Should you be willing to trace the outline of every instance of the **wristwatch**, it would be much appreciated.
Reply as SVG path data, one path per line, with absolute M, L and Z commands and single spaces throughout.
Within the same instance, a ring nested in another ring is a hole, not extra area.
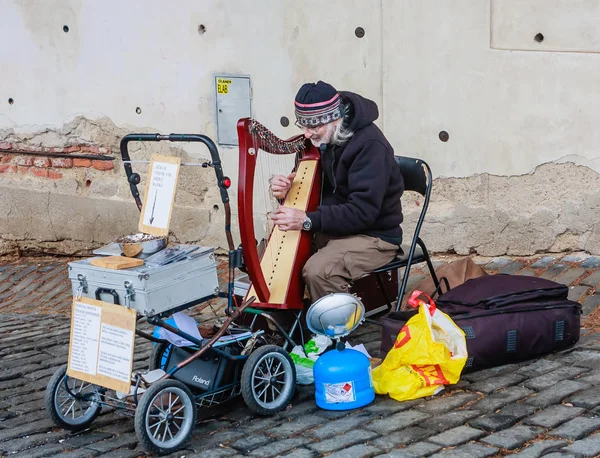
M 307 215 L 303 222 L 302 226 L 302 230 L 309 231 L 310 231 L 312 227 L 312 222 L 311 220 Z

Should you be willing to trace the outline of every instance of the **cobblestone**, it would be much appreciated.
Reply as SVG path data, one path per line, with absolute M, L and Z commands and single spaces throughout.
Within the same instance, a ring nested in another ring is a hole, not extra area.
M 486 434 L 483 431 L 466 426 L 459 426 L 428 438 L 427 441 L 439 444 L 445 447 L 450 447 L 457 446 L 466 442 L 477 439 Z
M 334 436 L 348 431 L 366 424 L 374 418 L 371 414 L 361 413 L 337 420 L 331 421 L 321 426 L 320 428 L 310 431 L 309 434 L 320 440 Z M 389 418 L 390 420 L 400 414 L 397 414 Z M 371 429 L 369 424 L 368 427 Z
M 574 282 L 586 272 L 585 268 L 577 267 L 570 267 L 565 271 L 557 277 L 556 277 L 554 281 L 561 283 L 567 286 L 571 285 Z
M 241 438 L 231 443 L 230 447 L 234 448 L 243 453 L 250 451 L 266 444 L 273 441 L 273 439 L 263 434 L 259 434 L 255 433 Z
M 375 458 L 413 458 L 418 457 L 427 456 L 440 450 L 442 447 L 439 445 L 427 442 L 420 442 L 408 446 L 408 447 L 400 449 L 390 451 L 384 455 L 379 455 Z
M 584 301 L 582 305 L 582 311 L 584 316 L 588 315 L 597 308 L 600 303 L 600 295 L 594 295 L 588 296 Z
M 407 412 L 402 412 L 373 422 L 366 427 L 382 435 L 410 426 L 414 425 L 430 418 L 430 414 L 414 411 Z
M 574 263 L 579 263 L 584 260 L 588 257 L 587 255 L 571 254 L 565 256 L 561 258 L 561 262 Z
M 454 410 L 466 404 L 479 398 L 478 394 L 470 393 L 457 393 L 450 396 L 446 396 L 432 399 L 423 404 L 417 405 L 417 409 L 423 412 L 434 414 L 439 414 Z
M 591 273 L 591 274 L 580 281 L 580 284 L 594 288 L 599 284 L 600 284 L 600 270 L 595 271 Z
M 509 265 L 513 262 L 512 259 L 508 258 L 496 258 L 484 266 L 487 271 L 494 271 L 499 270 Z
M 562 273 L 570 267 L 566 264 L 556 263 L 546 269 L 539 278 L 542 278 L 556 281 L 555 279 Z
M 105 440 L 113 437 L 113 435 L 111 434 L 94 432 L 89 434 L 81 434 L 67 439 L 62 443 L 65 448 L 73 449 L 77 449 L 82 447 L 91 445 Z M 95 447 L 87 447 L 93 449 Z
M 304 448 L 299 448 L 283 456 L 287 458 L 312 458 L 316 456 L 315 452 L 312 451 Z
M 546 407 L 551 404 L 556 403 L 576 392 L 587 389 L 590 386 L 583 383 L 568 380 L 545 390 L 523 401 L 530 404 L 541 407 Z
M 544 359 L 540 359 L 530 364 L 528 364 L 518 369 L 517 372 L 518 373 L 526 375 L 530 378 L 536 377 L 545 374 L 561 367 L 561 364 L 555 361 Z
M 600 453 L 600 434 L 595 434 L 584 439 L 579 440 L 568 446 L 564 450 L 575 454 L 580 456 L 589 457 L 597 457 Z
M 546 256 L 541 258 L 532 264 L 531 265 L 530 267 L 535 269 L 540 268 L 546 268 L 556 260 L 556 258 L 552 256 Z
M 554 428 L 546 432 L 548 437 L 525 446 L 516 456 L 537 456 L 548 453 L 563 456 L 593 454 L 600 410 L 600 335 L 583 333 L 575 350 L 556 353 L 533 361 L 493 368 L 464 375 L 459 383 L 439 396 L 401 403 L 380 395 L 373 404 L 354 411 L 327 411 L 316 408 L 313 391 L 301 389 L 292 401 L 292 408 L 272 417 L 260 418 L 252 414 L 241 400 L 201 413 L 207 417 L 196 426 L 185 449 L 171 455 L 191 457 L 248 456 L 262 457 L 279 456 L 299 457 L 336 456 L 424 456 L 463 457 L 494 456 L 503 451 L 499 447 L 511 446 L 544 428 Z M 47 263 L 34 269 L 0 266 L 0 272 L 9 282 L 0 283 L 0 450 L 17 457 L 74 456 L 147 457 L 138 442 L 131 419 L 111 411 L 104 413 L 84 432 L 74 434 L 55 427 L 42 409 L 45 384 L 53 372 L 66 361 L 69 327 L 70 289 L 63 263 Z M 555 257 L 550 257 L 559 280 L 564 282 L 580 273 L 584 276 L 580 285 L 570 289 L 571 298 L 576 293 L 584 296 L 600 282 L 600 269 L 585 277 L 583 262 L 562 260 L 557 265 Z M 495 272 L 543 275 L 549 271 L 542 266 L 526 267 L 529 261 L 506 259 L 510 262 L 499 261 Z M 374 349 L 378 346 L 379 329 L 363 326 L 351 336 Z M 135 367 L 145 367 L 152 346 L 136 339 Z M 11 281 L 18 274 L 23 275 L 19 281 Z M 23 291 L 29 294 L 18 298 Z
M 310 448 L 321 454 L 327 454 L 341 449 L 342 448 L 365 442 L 377 437 L 377 433 L 368 430 L 358 429 L 358 430 L 346 432 L 333 438 L 306 445 Z M 388 449 L 380 446 L 377 440 L 373 441 L 373 445 L 383 450 Z M 392 448 L 395 446 L 393 445 L 388 448 Z M 305 438 L 303 442 L 307 442 Z
M 595 387 L 588 390 L 579 393 L 571 397 L 567 401 L 575 406 L 582 407 L 586 409 L 592 409 L 600 404 L 600 387 Z
M 510 365 L 505 365 L 491 368 L 471 373 L 466 374 L 461 377 L 463 379 L 473 383 L 481 381 L 486 380 L 493 377 L 497 377 L 501 375 L 512 373 L 521 368 L 518 364 L 508 364 Z
M 535 393 L 532 390 L 518 386 L 513 386 L 501 391 L 496 392 L 489 396 L 485 397 L 471 405 L 471 408 L 487 413 L 495 411 L 508 404 L 525 398 Z
M 299 433 L 307 429 L 313 428 L 326 422 L 326 419 L 315 415 L 303 415 L 290 421 L 284 423 L 266 431 L 267 435 L 275 437 L 287 437 L 291 435 Z
M 327 458 L 363 458 L 372 457 L 381 453 L 381 450 L 371 445 L 363 444 L 358 444 L 331 454 Z
M 592 269 L 600 267 L 600 258 L 598 257 L 589 257 L 579 265 L 587 269 Z
M 555 386 L 559 382 L 573 378 L 587 371 L 586 369 L 578 367 L 562 367 L 554 371 L 531 379 L 523 383 L 527 387 L 537 391 L 541 391 Z
M 529 269 L 524 269 L 518 273 L 518 275 L 523 276 L 536 276 L 536 271 Z
M 593 432 L 600 429 L 600 418 L 596 417 L 578 417 L 571 420 L 559 427 L 549 432 L 548 435 L 566 439 L 573 440 L 580 439 Z
M 534 443 L 526 447 L 518 453 L 510 456 L 513 458 L 537 458 L 546 455 L 547 453 L 561 448 L 568 444 L 568 442 L 559 440 L 542 440 Z
M 504 267 L 500 270 L 500 273 L 514 275 L 522 269 L 526 265 L 523 263 L 518 261 L 514 261 Z
M 505 449 L 511 450 L 519 447 L 539 434 L 544 430 L 536 427 L 518 425 L 502 431 L 496 432 L 485 438 L 481 439 L 482 442 Z
M 598 369 L 587 373 L 585 373 L 581 376 L 575 379 L 577 381 L 588 384 L 593 386 L 600 385 L 600 369 Z
M 563 358 L 563 362 L 572 364 L 576 366 L 593 369 L 600 368 L 600 351 L 585 349 L 577 349 Z
M 404 445 L 410 444 L 426 438 L 435 433 L 427 428 L 425 428 L 418 426 L 413 426 L 402 429 L 398 431 L 383 435 L 380 437 L 372 441 L 373 445 L 383 450 L 389 450 Z
M 472 419 L 478 416 L 480 412 L 476 410 L 458 410 L 460 411 L 449 412 L 433 417 L 427 421 L 427 427 L 435 431 L 440 432 L 450 429 L 463 424 Z
M 193 453 L 189 455 L 187 454 L 184 456 L 187 458 L 221 458 L 237 456 L 244 456 L 239 454 L 235 449 L 225 448 L 213 448 L 197 453 Z M 100 455 L 103 457 L 106 455 Z
M 63 444 L 48 444 L 42 446 L 33 448 L 28 450 L 11 455 L 11 457 L 20 458 L 41 458 L 53 456 L 61 455 L 64 449 Z
M 421 404 L 422 400 L 420 399 L 410 401 L 406 401 L 400 402 L 394 399 L 390 398 L 384 398 L 380 402 L 367 406 L 364 410 L 372 413 L 378 415 L 387 415 L 402 411 L 408 410 L 416 405 Z
M 498 453 L 498 448 L 490 447 L 479 444 L 468 444 L 451 450 L 447 450 L 431 455 L 431 458 L 482 458 L 494 456 Z
M 109 440 L 106 440 L 87 445 L 87 449 L 88 448 L 95 450 L 101 453 L 106 453 L 115 450 L 123 448 L 133 448 L 139 444 L 136 437 L 132 435 L 128 436 L 124 436 L 114 437 Z
M 568 297 L 568 299 L 572 301 L 579 302 L 590 290 L 591 289 L 587 286 L 579 285 L 578 286 L 574 286 L 569 288 Z
M 509 387 L 507 386 L 515 385 L 527 379 L 526 375 L 516 373 L 508 374 L 492 378 L 479 382 L 477 382 L 469 386 L 469 390 L 473 391 L 477 391 L 489 394 L 499 389 Z
M 585 412 L 585 409 L 563 405 L 553 405 L 537 413 L 532 417 L 525 421 L 526 424 L 541 426 L 547 428 L 553 428 Z
M 520 420 L 532 414 L 536 409 L 536 407 L 522 403 L 518 404 L 509 404 L 497 412 L 481 416 L 469 422 L 471 426 L 493 432 L 505 429 L 515 424 Z
M 292 438 L 278 441 L 271 443 L 266 446 L 260 447 L 252 451 L 249 455 L 253 456 L 267 458 L 278 456 L 286 452 L 305 444 L 306 443 L 306 439 L 299 437 Z

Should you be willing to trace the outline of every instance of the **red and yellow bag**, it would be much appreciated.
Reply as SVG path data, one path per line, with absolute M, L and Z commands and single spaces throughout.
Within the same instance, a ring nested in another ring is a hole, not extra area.
M 398 335 L 393 348 L 389 352 L 381 365 L 373 370 L 372 375 L 375 392 L 379 394 L 387 394 L 399 401 L 415 399 L 436 394 L 446 385 L 457 383 L 467 359 L 467 350 L 464 332 L 455 324 L 449 316 L 437 309 L 433 300 L 421 291 L 414 291 L 407 304 L 415 308 L 419 308 L 418 314 L 409 319 Z M 424 302 L 420 297 L 425 297 L 429 303 Z

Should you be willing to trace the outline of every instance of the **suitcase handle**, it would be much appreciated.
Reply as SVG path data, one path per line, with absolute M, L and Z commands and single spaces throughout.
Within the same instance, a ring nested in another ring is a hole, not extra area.
M 425 293 L 416 289 L 411 295 L 407 303 L 414 308 L 418 308 L 421 303 L 427 306 L 431 316 L 434 314 L 437 308 L 434 301 Z M 422 296 L 428 299 L 428 303 L 422 300 L 417 299 Z
M 101 300 L 101 294 L 109 294 L 113 296 L 113 300 L 115 305 L 120 305 L 119 297 L 117 292 L 113 289 L 103 288 L 104 287 L 100 287 L 96 289 L 95 294 L 96 300 Z

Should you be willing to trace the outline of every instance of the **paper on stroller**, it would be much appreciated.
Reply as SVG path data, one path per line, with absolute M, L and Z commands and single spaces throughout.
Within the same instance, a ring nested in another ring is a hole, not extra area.
M 197 326 L 198 324 L 194 318 L 181 312 L 177 312 L 173 316 L 177 328 L 183 332 L 201 341 L 202 337 Z M 196 345 L 194 343 L 180 336 L 161 327 L 157 327 L 158 337 L 166 340 L 177 347 L 190 346 Z

